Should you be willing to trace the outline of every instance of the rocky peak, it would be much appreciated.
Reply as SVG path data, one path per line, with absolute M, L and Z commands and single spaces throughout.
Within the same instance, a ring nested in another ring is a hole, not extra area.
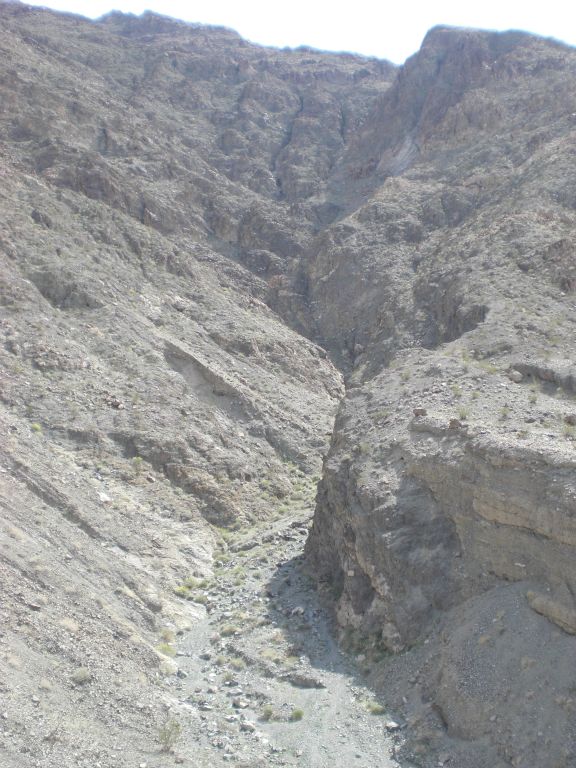
M 394 83 L 377 101 L 371 113 L 346 152 L 338 182 L 342 184 L 345 178 L 362 192 L 374 187 L 368 180 L 373 174 L 380 183 L 385 176 L 402 174 L 436 142 L 440 132 L 459 133 L 462 128 L 453 126 L 454 116 L 463 113 L 462 118 L 473 126 L 481 128 L 488 125 L 493 128 L 500 115 L 488 93 L 514 78 L 527 75 L 545 80 L 547 76 L 555 77 L 557 72 L 574 66 L 570 48 L 562 44 L 537 38 L 524 32 L 512 31 L 502 33 L 437 26 L 427 34 L 420 49 L 400 67 Z M 528 100 L 531 94 L 528 88 L 524 95 Z M 449 140 L 450 135 L 442 135 L 441 140 Z

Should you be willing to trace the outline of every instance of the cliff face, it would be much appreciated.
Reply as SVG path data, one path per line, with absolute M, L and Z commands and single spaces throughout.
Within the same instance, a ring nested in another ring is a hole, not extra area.
M 523 34 L 434 29 L 403 68 L 352 55 L 260 49 L 227 30 L 186 25 L 148 13 L 138 18 L 113 13 L 96 23 L 7 3 L 0 5 L 1 363 L 3 579 L 10 619 L 2 662 L 12 702 L 24 691 L 23 726 L 7 739 L 8 765 L 17 765 L 35 710 L 32 680 L 54 677 L 54 698 L 92 722 L 94 734 L 135 732 L 147 738 L 141 708 L 96 712 L 71 676 L 86 666 L 98 685 L 96 699 L 116 701 L 115 669 L 132 681 L 132 696 L 155 713 L 160 706 L 151 686 L 175 670 L 155 652 L 162 629 L 191 627 L 198 613 L 173 594 L 187 577 L 210 574 L 212 549 L 222 527 L 240 530 L 286 517 L 302 482 L 313 482 L 326 453 L 306 560 L 328 589 L 345 636 L 368 662 L 389 651 L 400 655 L 370 671 L 412 725 L 411 754 L 427 766 L 447 753 L 461 765 L 569 766 L 573 760 L 571 657 L 576 629 L 574 546 L 576 383 L 574 366 L 576 55 L 572 49 Z M 50 759 L 66 761 L 68 745 L 55 745 Z M 121 660 L 113 648 L 124 637 Z
M 566 182 L 574 177 L 574 52 L 512 32 L 502 36 L 434 29 L 377 105 L 345 153 L 339 172 L 360 197 L 357 209 L 326 233 L 310 265 L 320 320 L 352 368 L 324 469 L 307 555 L 335 594 L 337 619 L 370 648 L 407 653 L 421 673 L 402 673 L 404 661 L 391 663 L 381 682 L 390 688 L 401 678 L 422 707 L 420 751 L 427 753 L 437 717 L 448 735 L 460 739 L 460 764 L 570 765 L 574 746 L 570 735 L 572 675 L 548 661 L 565 653 L 575 631 L 573 521 L 575 509 L 573 318 L 574 298 L 573 205 Z

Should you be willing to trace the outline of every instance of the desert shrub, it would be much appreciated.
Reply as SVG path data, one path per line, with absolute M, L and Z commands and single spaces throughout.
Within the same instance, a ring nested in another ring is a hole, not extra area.
M 158 740 L 161 746 L 161 751 L 167 753 L 171 753 L 181 737 L 182 729 L 181 725 L 177 719 L 173 718 L 168 718 L 158 731 Z
M 157 650 L 162 654 L 166 656 L 173 657 L 176 655 L 176 651 L 170 643 L 166 642 L 162 642 L 156 646 Z

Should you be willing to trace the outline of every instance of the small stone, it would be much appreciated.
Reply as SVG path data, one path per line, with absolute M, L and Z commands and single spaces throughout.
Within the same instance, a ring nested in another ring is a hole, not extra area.
M 418 407 L 413 409 L 413 413 L 415 417 L 423 417 L 427 415 L 427 411 L 426 409 L 421 407 Z
M 256 726 L 253 722 L 246 720 L 247 721 L 243 721 L 240 725 L 240 730 L 244 732 L 248 732 L 252 733 L 256 731 Z
M 513 369 L 508 372 L 508 377 L 511 381 L 515 383 L 520 383 L 524 379 L 523 375 L 518 371 Z
M 385 723 L 385 726 L 386 730 L 391 731 L 396 731 L 400 729 L 402 727 L 398 723 L 392 720 L 390 720 Z

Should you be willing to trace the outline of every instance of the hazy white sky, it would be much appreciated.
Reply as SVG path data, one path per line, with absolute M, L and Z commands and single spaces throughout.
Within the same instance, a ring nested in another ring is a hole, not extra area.
M 140 14 L 147 9 L 189 21 L 223 25 L 234 29 L 251 41 L 279 47 L 305 45 L 328 50 L 345 50 L 376 56 L 400 63 L 417 50 L 427 30 L 438 24 L 479 27 L 487 29 L 522 29 L 576 44 L 576 6 L 568 0 L 549 0 L 542 2 L 527 0 L 478 0 L 474 3 L 463 0 L 397 0 L 393 3 L 358 0 L 338 3 L 334 0 L 286 0 L 280 3 L 269 0 L 206 0 L 202 2 L 187 2 L 183 0 L 49 0 L 32 3 L 96 18 L 113 9 Z

